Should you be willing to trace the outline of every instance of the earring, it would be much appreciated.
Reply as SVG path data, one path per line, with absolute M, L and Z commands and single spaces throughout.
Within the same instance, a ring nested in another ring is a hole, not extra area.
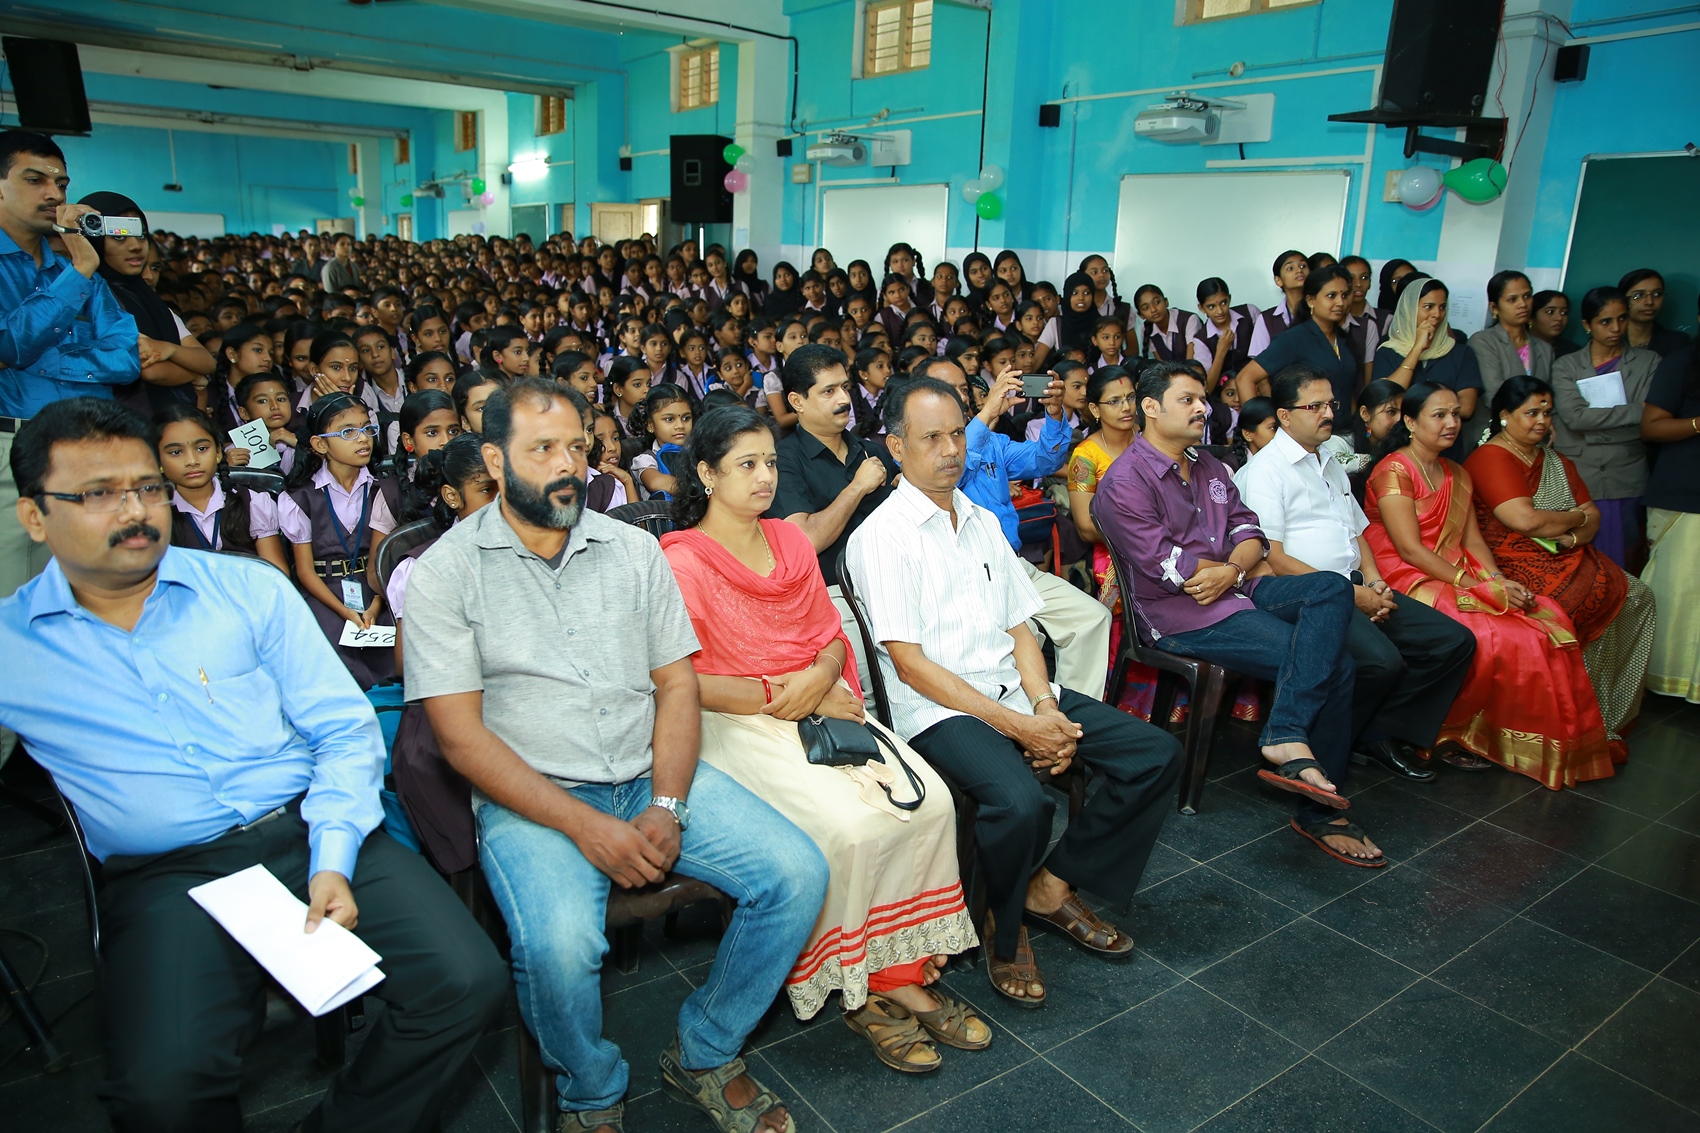
M 711 497 L 714 490 L 712 486 L 705 486 L 705 495 Z

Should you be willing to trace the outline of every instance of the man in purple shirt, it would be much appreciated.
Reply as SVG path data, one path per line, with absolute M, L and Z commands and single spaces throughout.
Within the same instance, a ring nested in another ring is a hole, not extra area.
M 1135 387 L 1142 432 L 1099 482 L 1092 509 L 1097 526 L 1116 555 L 1129 631 L 1168 652 L 1210 660 L 1236 671 L 1276 682 L 1274 698 L 1261 739 L 1263 756 L 1274 768 L 1259 770 L 1259 779 L 1299 796 L 1293 827 L 1338 860 L 1366 868 L 1385 865 L 1383 854 L 1356 824 L 1337 813 L 1351 805 L 1338 791 L 1348 771 L 1353 665 L 1346 642 L 1354 604 L 1351 584 L 1339 574 L 1273 577 L 1264 561 L 1268 546 L 1256 514 L 1240 500 L 1229 469 L 1213 456 L 1192 449 L 1203 439 L 1206 418 L 1204 386 L 1183 362 L 1147 366 Z

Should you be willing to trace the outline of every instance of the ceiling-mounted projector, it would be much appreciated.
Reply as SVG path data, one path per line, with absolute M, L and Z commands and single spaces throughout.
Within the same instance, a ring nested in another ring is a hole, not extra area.
M 806 159 L 811 162 L 842 166 L 855 166 L 865 164 L 868 154 L 868 147 L 864 140 L 856 136 L 843 134 L 831 134 L 806 149 Z
M 1206 101 L 1189 98 L 1173 98 L 1165 102 L 1142 111 L 1135 117 L 1134 130 L 1136 135 L 1158 141 L 1174 143 L 1201 143 L 1214 138 L 1219 128 L 1220 120 Z

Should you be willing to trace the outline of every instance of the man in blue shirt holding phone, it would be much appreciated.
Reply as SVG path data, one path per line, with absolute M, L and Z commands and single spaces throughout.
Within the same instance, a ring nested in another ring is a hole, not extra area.
M 104 877 L 100 898 L 108 1076 L 100 1091 L 117 1129 L 239 1130 L 240 1055 L 261 1027 L 265 973 L 186 893 L 198 885 L 261 863 L 309 906 L 302 929 L 312 933 L 326 917 L 354 931 L 381 955 L 385 979 L 372 991 L 389 1005 L 360 1054 L 332 1083 L 309 1128 L 414 1128 L 426 1126 L 506 991 L 506 966 L 466 910 L 427 864 L 379 830 L 383 745 L 373 711 L 286 579 L 263 563 L 167 546 L 173 507 L 146 421 L 111 399 L 75 398 L 49 403 L 17 432 L 9 466 L 19 488 L 18 521 L 53 556 L 43 573 L 0 602 L 0 654 L 8 658 L 8 679 L 0 684 L 0 723 L 17 731 L 75 807 Z

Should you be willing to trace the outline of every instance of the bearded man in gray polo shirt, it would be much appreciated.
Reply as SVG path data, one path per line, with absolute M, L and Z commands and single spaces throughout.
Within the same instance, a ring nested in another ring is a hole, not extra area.
M 484 406 L 484 456 L 502 499 L 443 535 L 410 575 L 404 648 L 408 697 L 422 701 L 445 756 L 474 786 L 481 865 L 509 928 L 520 1009 L 557 1078 L 562 1131 L 620 1131 L 629 1068 L 603 1034 L 598 972 L 608 947 L 603 925 L 610 885 L 633 888 L 659 881 L 668 870 L 709 882 L 736 900 L 737 908 L 707 980 L 681 1007 L 677 1041 L 661 1056 L 662 1077 L 724 1126 L 733 1110 L 761 1118 L 758 1129 L 789 1130 L 795 1126 L 779 1099 L 746 1074 L 738 1051 L 780 989 L 815 922 L 826 891 L 827 865 L 812 841 L 775 810 L 712 766 L 698 764 L 700 709 L 691 655 L 698 647 L 681 594 L 657 542 L 646 533 L 583 508 L 588 425 L 551 381 L 522 377 L 491 396 Z

